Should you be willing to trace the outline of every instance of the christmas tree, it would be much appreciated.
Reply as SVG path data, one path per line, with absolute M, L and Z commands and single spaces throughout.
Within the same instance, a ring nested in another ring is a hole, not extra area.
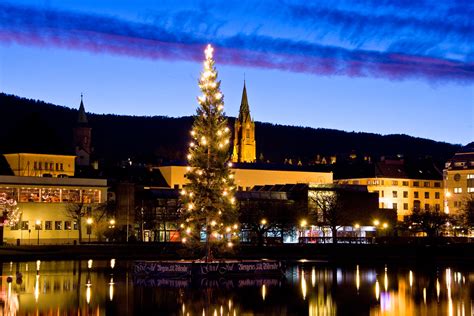
M 203 94 L 197 98 L 199 104 L 192 129 L 188 155 L 188 164 L 186 176 L 190 183 L 181 190 L 181 214 L 182 222 L 180 226 L 182 234 L 182 242 L 194 247 L 201 247 L 201 236 L 205 237 L 205 256 L 207 262 L 212 259 L 212 251 L 220 251 L 223 247 L 232 248 L 238 238 L 238 218 L 235 203 L 233 174 L 230 170 L 231 165 L 229 152 L 230 140 L 230 131 L 223 111 L 224 105 L 223 96 L 220 90 L 220 82 L 217 78 L 212 46 L 208 45 L 205 51 L 204 69 L 199 80 L 199 86 Z

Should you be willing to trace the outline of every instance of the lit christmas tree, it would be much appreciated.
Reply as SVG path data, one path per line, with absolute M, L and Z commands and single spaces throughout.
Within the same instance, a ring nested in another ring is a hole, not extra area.
M 208 45 L 205 51 L 204 69 L 199 80 L 199 86 L 203 94 L 198 97 L 198 107 L 191 133 L 192 139 L 189 145 L 188 162 L 186 177 L 190 182 L 181 192 L 181 201 L 182 205 L 181 214 L 182 222 L 180 226 L 182 234 L 182 242 L 194 247 L 201 246 L 201 234 L 205 236 L 206 262 L 212 259 L 211 249 L 217 251 L 223 247 L 232 248 L 238 238 L 238 217 L 235 205 L 233 173 L 229 170 L 231 165 L 229 152 L 230 138 L 230 131 L 223 111 L 224 105 L 223 96 L 220 90 L 220 83 L 217 79 L 217 73 L 214 63 L 212 46 Z

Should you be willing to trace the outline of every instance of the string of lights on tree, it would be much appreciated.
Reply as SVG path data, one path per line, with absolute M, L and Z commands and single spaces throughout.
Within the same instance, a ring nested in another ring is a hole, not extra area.
M 0 215 L 2 214 L 7 217 L 6 218 L 7 222 L 6 223 L 8 226 L 13 227 L 17 225 L 20 220 L 21 214 L 20 210 L 15 199 L 8 199 L 4 196 L 0 194 Z
M 231 133 L 223 111 L 224 107 L 223 95 L 220 90 L 220 83 L 217 79 L 218 74 L 215 67 L 215 62 L 213 58 L 213 47 L 209 44 L 205 50 L 204 68 L 199 79 L 199 86 L 202 93 L 198 98 L 198 106 L 197 111 L 190 135 L 192 139 L 189 145 L 187 171 L 186 176 L 190 183 L 181 190 L 182 222 L 180 226 L 182 234 L 182 242 L 192 245 L 200 242 L 202 231 L 206 237 L 206 244 L 233 246 L 238 239 L 237 233 L 239 228 L 237 212 L 235 206 L 236 201 L 234 195 L 235 190 L 234 175 L 230 169 L 231 165 L 229 150 Z

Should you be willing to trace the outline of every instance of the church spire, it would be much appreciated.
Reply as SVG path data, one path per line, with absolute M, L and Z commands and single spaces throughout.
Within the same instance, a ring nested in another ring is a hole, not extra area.
M 82 124 L 86 124 L 88 123 L 87 116 L 85 110 L 85 108 L 83 102 L 83 95 L 81 92 L 81 100 L 78 114 L 78 118 L 77 123 Z
M 246 121 L 251 119 L 250 116 L 250 112 L 247 95 L 245 79 L 244 81 L 244 85 L 242 95 L 241 103 L 239 113 L 239 120 L 242 121 Z
M 234 131 L 234 145 L 232 159 L 235 162 L 251 163 L 256 161 L 256 152 L 255 129 L 255 123 L 251 120 L 249 105 L 247 97 L 246 84 L 244 79 L 244 84 L 239 114 L 235 122 Z

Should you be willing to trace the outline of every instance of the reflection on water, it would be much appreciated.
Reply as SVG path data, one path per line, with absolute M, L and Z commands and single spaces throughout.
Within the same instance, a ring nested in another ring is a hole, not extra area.
M 112 260 L 10 262 L 0 264 L 0 315 L 144 315 L 149 314 L 172 315 L 374 315 L 473 315 L 474 293 L 471 288 L 474 283 L 474 269 L 464 269 L 453 267 L 402 267 L 389 265 L 374 267 L 360 265 L 336 267 L 319 263 L 303 262 L 290 267 L 284 278 L 196 279 L 178 279 L 134 278 L 129 269 L 131 262 Z

